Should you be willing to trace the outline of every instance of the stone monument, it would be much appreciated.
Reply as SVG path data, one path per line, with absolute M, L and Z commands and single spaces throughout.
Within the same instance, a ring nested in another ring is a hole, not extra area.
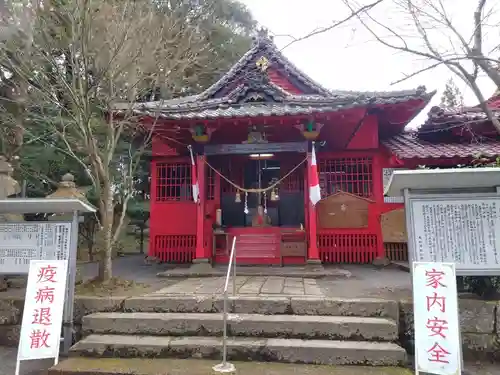
M 0 155 L 0 199 L 4 199 L 20 194 L 21 188 L 19 184 L 12 176 L 14 170 L 12 166 L 5 157 Z M 15 215 L 6 213 L 0 213 L 0 222 L 22 221 L 23 217 L 19 215 Z

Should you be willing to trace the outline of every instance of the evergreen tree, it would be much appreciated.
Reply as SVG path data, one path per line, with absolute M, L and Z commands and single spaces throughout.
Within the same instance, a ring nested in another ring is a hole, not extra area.
M 128 0 L 48 0 L 31 8 L 20 8 L 17 0 L 7 1 L 9 15 L 0 20 L 1 27 L 7 18 L 13 27 L 12 33 L 3 36 L 0 26 L 0 153 L 16 161 L 20 155 L 17 171 L 28 183 L 31 195 L 42 195 L 59 181 L 61 173 L 69 171 L 86 180 L 92 185 L 93 203 L 98 207 L 99 231 L 99 281 L 109 281 L 112 277 L 111 254 L 121 232 L 129 203 L 139 194 L 147 197 L 147 156 L 150 149 L 153 126 L 138 127 L 139 118 L 133 109 L 137 101 L 165 99 L 199 91 L 235 61 L 250 44 L 255 21 L 244 6 L 232 0 L 167 0 L 148 2 Z
M 445 88 L 441 97 L 441 106 L 445 108 L 455 108 L 463 106 L 463 96 L 461 92 L 452 79 L 450 78 L 446 83 Z

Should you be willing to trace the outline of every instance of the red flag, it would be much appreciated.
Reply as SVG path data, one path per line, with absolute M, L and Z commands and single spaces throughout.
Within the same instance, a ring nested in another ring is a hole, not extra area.
M 321 200 L 321 193 L 319 184 L 319 180 L 316 160 L 315 147 L 313 141 L 312 147 L 312 151 L 309 168 L 309 194 L 310 200 L 313 206 L 317 204 L 317 202 Z
M 200 202 L 199 201 L 199 187 L 197 177 L 197 170 L 192 150 L 192 147 L 189 147 L 190 154 L 191 158 L 192 167 L 191 169 L 192 187 L 193 201 L 196 203 Z

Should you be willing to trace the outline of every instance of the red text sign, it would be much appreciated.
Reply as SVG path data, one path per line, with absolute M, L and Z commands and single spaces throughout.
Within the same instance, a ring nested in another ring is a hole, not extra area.
M 68 262 L 64 260 L 42 261 L 31 261 L 22 323 L 18 357 L 19 360 L 30 360 L 48 358 L 58 358 L 66 287 Z
M 458 318 L 456 279 L 454 264 L 442 263 L 433 263 L 413 262 L 413 281 L 415 332 L 416 364 L 417 373 L 424 372 L 443 375 L 448 375 L 460 373 L 461 361 L 461 351 Z

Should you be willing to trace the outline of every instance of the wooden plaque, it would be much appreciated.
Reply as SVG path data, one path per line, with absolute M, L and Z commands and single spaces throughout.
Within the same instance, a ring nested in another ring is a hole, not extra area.
M 280 250 L 281 256 L 298 257 L 303 257 L 307 255 L 307 248 L 306 244 L 303 240 L 302 242 L 282 242 L 280 246 Z
M 384 213 L 381 216 L 381 224 L 383 239 L 384 243 L 407 243 L 407 234 L 406 227 L 405 212 L 404 208 L 403 208 Z
M 368 226 L 368 217 L 369 207 L 372 201 L 346 192 L 340 192 L 329 196 L 319 202 L 317 207 L 318 213 L 318 219 L 320 227 L 324 229 L 337 228 L 362 228 Z

